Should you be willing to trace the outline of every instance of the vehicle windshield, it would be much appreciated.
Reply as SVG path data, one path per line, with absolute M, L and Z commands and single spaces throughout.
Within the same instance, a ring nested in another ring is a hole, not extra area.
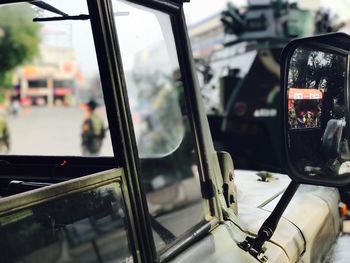
M 0 6 L 0 28 L 2 33 L 0 45 L 0 52 L 9 56 L 2 55 L 2 70 L 0 74 L 7 77 L 0 78 L 0 144 L 0 154 L 18 155 L 83 156 L 109 156 L 113 155 L 95 50 L 89 19 L 73 20 L 67 16 L 88 15 L 86 0 L 66 1 L 49 0 L 44 2 L 11 4 Z M 122 51 L 126 54 L 124 61 L 124 68 L 129 88 L 131 110 L 134 123 L 135 134 L 141 157 L 159 157 L 168 155 L 179 147 L 184 135 L 184 128 L 181 124 L 182 117 L 180 107 L 176 104 L 177 96 L 170 88 L 176 81 L 174 77 L 178 68 L 174 68 L 175 63 L 170 64 L 161 56 L 153 56 L 164 59 L 156 62 L 162 65 L 162 71 L 155 67 L 154 61 L 150 65 L 145 55 L 149 52 L 160 52 L 165 55 L 168 50 L 160 46 L 159 32 L 152 29 L 152 21 L 148 21 L 148 34 L 135 33 L 143 44 L 141 49 L 134 40 L 129 42 Z M 145 15 L 135 10 L 133 13 L 123 12 L 123 6 L 115 13 L 116 17 L 136 17 L 140 19 Z M 19 13 L 23 13 L 20 26 L 15 16 Z M 128 30 L 128 25 L 124 24 L 118 30 Z M 177 57 L 169 57 L 170 61 L 175 61 Z M 180 124 L 170 127 L 169 123 Z M 66 17 L 65 20 L 54 19 Z M 46 21 L 51 18 L 57 21 Z M 129 70 L 135 66 L 134 72 Z
M 0 6 L 0 27 L 2 34 L 0 44 L 0 51 L 3 73 L 9 77 L 4 78 L 0 71 L 0 102 L 3 112 L 0 122 L 0 132 L 3 131 L 3 154 L 15 155 L 84 156 L 117 156 L 122 149 L 112 149 L 105 107 L 91 26 L 85 15 L 87 8 L 83 1 L 75 2 L 73 7 L 70 0 L 62 1 L 48 1 L 51 7 L 40 4 L 19 3 Z M 123 67 L 119 76 L 126 88 L 133 125 L 130 135 L 135 136 L 137 149 L 140 179 L 146 194 L 148 209 L 154 221 L 152 225 L 157 251 L 164 249 L 177 238 L 204 221 L 205 215 L 199 182 L 198 156 L 196 142 L 196 136 L 192 129 L 192 120 L 186 104 L 185 91 L 174 35 L 171 15 L 126 1 L 114 0 L 111 3 L 116 30 L 107 34 L 117 33 L 118 47 L 120 56 L 110 58 L 115 64 L 119 58 Z M 19 161 L 37 159 L 41 165 L 42 158 L 19 158 Z M 16 54 L 16 59 L 10 68 L 6 65 Z M 93 158 L 93 163 L 106 159 Z M 101 52 L 99 58 L 105 59 L 105 54 Z M 128 109 L 121 108 L 122 113 L 127 113 Z M 84 170 L 86 166 L 82 166 L 77 171 Z M 113 89 L 107 85 L 104 89 Z M 5 193 L 12 196 L 17 193 Z M 44 174 L 45 182 L 49 181 Z M 157 227 L 156 220 L 161 227 Z
M 165 33 L 171 31 L 171 26 L 164 15 L 158 14 L 151 16 L 144 10 L 135 8 L 131 9 L 128 4 L 122 2 L 118 2 L 119 9 L 115 13 L 125 13 L 128 15 L 122 16 L 115 16 L 119 26 L 117 29 L 120 36 L 119 42 L 120 42 L 126 83 L 128 88 L 128 93 L 139 154 L 141 158 L 166 156 L 178 148 L 184 136 L 185 131 L 183 123 L 182 109 L 183 105 L 179 101 L 181 99 L 178 91 L 182 85 L 177 58 L 174 48 L 174 39 Z M 129 32 L 133 25 L 129 22 L 133 19 L 136 21 L 143 21 L 144 25 L 140 27 L 137 26 L 133 27 L 133 35 Z M 158 25 L 158 20 L 161 21 L 161 26 Z
M 86 1 L 78 0 L 76 1 L 47 1 L 48 7 L 40 1 L 34 5 L 27 3 L 0 5 L 0 29 L 1 34 L 0 49 L 1 58 L 0 73 L 0 139 L 0 154 L 19 155 L 43 155 L 58 156 L 62 155 L 77 156 L 113 156 L 102 92 L 94 44 L 89 20 L 74 20 L 42 22 L 34 22 L 32 18 L 60 17 L 61 15 L 50 11 L 59 10 L 66 14 L 73 15 L 88 14 Z M 92 111 L 88 104 L 91 100 L 95 104 Z

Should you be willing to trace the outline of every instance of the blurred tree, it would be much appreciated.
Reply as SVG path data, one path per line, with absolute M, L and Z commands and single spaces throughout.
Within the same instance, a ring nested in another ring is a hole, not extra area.
M 33 59 L 38 54 L 40 38 L 39 30 L 40 28 L 39 24 L 32 22 L 34 11 L 29 5 L 20 4 L 22 5 L 6 5 L 0 9 L 0 87 L 11 87 L 12 83 L 11 84 L 13 70 L 18 66 Z
M 290 62 L 288 81 L 288 86 L 290 87 L 306 89 L 311 88 L 320 89 L 323 93 L 322 104 L 319 105 L 322 106 L 321 125 L 326 125 L 329 119 L 334 118 L 335 114 L 341 113 L 341 116 L 344 116 L 345 103 L 344 98 L 344 84 L 346 77 L 345 73 L 346 71 L 346 57 L 335 53 L 326 53 L 318 50 L 314 50 L 311 48 L 303 47 L 295 50 Z M 307 105 L 311 105 L 309 101 Z

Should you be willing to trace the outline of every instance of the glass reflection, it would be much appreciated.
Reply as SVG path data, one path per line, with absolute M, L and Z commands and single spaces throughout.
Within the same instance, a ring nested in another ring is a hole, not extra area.
M 129 246 L 126 229 L 127 225 L 123 198 L 119 183 L 112 183 L 96 189 L 74 194 L 10 214 L 0 217 L 1 230 L 0 235 L 0 257 L 2 263 L 23 262 L 42 262 L 43 258 L 47 262 L 118 262 L 122 261 L 133 262 Z
M 185 89 L 180 69 L 170 15 L 162 12 L 124 1 L 114 0 L 112 6 L 116 14 L 120 12 L 128 15 L 115 15 L 115 22 L 128 95 L 138 151 L 140 159 L 140 172 L 147 199 L 148 207 L 151 217 L 152 228 L 157 251 L 160 251 L 173 242 L 177 238 L 196 226 L 204 220 L 203 204 L 200 188 L 195 136 L 192 130 L 185 99 Z
M 342 55 L 314 49 L 307 46 L 303 46 L 296 49 L 290 60 L 288 78 L 288 126 L 289 154 L 294 166 L 300 173 L 312 176 L 319 176 L 338 175 L 350 172 L 350 158 L 348 140 L 348 132 L 346 126 L 345 104 L 344 99 L 345 76 L 346 64 L 346 57 Z
M 0 5 L 0 48 L 1 52 L 0 69 L 0 155 L 78 156 L 113 156 L 110 134 L 107 128 L 107 117 L 104 101 L 90 20 L 65 20 L 36 23 L 32 19 L 37 18 L 53 17 L 51 12 L 25 2 L 19 3 L 12 3 Z M 88 14 L 87 1 L 81 0 L 48 0 L 44 2 L 71 15 Z M 105 124 L 105 138 L 101 132 L 99 138 L 95 124 L 85 127 L 83 136 L 83 123 L 89 115 L 86 103 L 93 99 L 97 104 L 95 111 L 94 119 L 101 118 Z M 97 146 L 101 146 L 99 153 L 90 150 Z

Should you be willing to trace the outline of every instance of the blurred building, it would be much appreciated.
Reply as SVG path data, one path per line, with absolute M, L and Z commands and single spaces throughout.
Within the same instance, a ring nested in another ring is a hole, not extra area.
M 32 63 L 23 65 L 17 69 L 14 80 L 18 99 L 27 103 L 37 105 L 55 105 L 65 104 L 67 105 L 74 104 L 76 89 L 83 84 L 84 78 L 81 73 L 77 64 L 75 55 L 75 51 L 71 46 L 70 40 L 71 38 L 71 30 L 63 29 L 59 28 L 43 27 L 41 32 L 42 40 L 39 51 L 39 55 Z
M 208 17 L 201 21 L 189 26 L 188 29 L 189 35 L 191 42 L 193 54 L 195 58 L 205 58 L 211 55 L 214 50 L 221 47 L 224 41 L 225 34 L 224 33 L 224 29 L 223 25 L 221 21 L 221 13 L 217 13 Z
M 297 1 L 295 2 L 297 2 L 299 7 L 303 9 L 316 11 L 320 8 L 321 4 L 321 0 L 305 0 L 299 1 L 301 0 Z
M 224 42 L 233 41 L 238 38 L 231 35 L 225 35 L 223 23 L 221 21 L 222 14 L 220 12 L 209 16 L 198 22 L 188 26 L 189 35 L 191 42 L 193 54 L 195 58 L 207 58 L 211 55 L 214 50 L 221 48 Z M 311 10 L 315 11 L 319 9 L 321 5 L 321 0 L 304 0 L 302 1 L 295 1 L 301 9 L 307 10 Z M 248 5 L 258 5 L 258 6 L 271 4 L 270 3 L 274 1 L 268 0 L 248 0 Z M 246 9 L 246 7 L 239 7 L 240 12 L 244 12 Z M 266 32 L 262 33 L 266 35 Z M 228 1 L 231 2 L 236 2 L 234 1 Z M 280 2 L 284 2 L 283 0 Z

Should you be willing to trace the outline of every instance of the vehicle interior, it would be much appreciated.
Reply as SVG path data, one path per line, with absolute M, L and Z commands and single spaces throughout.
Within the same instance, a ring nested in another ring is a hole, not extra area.
M 284 191 L 291 185 L 297 189 L 286 175 L 274 174 L 271 181 L 262 181 L 256 176 L 242 176 L 240 198 L 243 207 L 237 212 L 237 204 L 233 163 L 229 154 L 215 151 L 194 78 L 182 11 L 177 2 L 168 1 L 78 0 L 73 3 L 84 3 L 83 8 L 74 6 L 71 2 L 46 0 L 0 6 L 0 22 L 5 23 L 15 13 L 21 12 L 21 28 L 28 26 L 38 48 L 14 72 L 10 84 L 16 86 L 29 105 L 23 104 L 18 115 L 6 115 L 11 132 L 9 152 L 0 154 L 0 235 L 0 261 L 5 263 L 24 262 L 40 262 L 44 257 L 47 262 L 129 262 L 170 261 L 193 262 L 194 258 L 208 262 L 261 262 L 261 254 L 244 248 L 244 241 L 259 237 L 260 228 L 267 217 L 281 218 L 275 215 L 275 206 L 285 199 Z M 301 259 L 321 261 L 339 232 L 338 193 L 334 188 L 301 187 L 282 220 L 280 230 L 266 245 L 268 258 L 273 262 L 289 262 Z M 95 110 L 109 130 L 99 153 L 84 155 L 81 148 L 81 122 L 93 114 L 85 108 L 88 103 L 80 98 L 64 97 L 62 103 L 54 104 L 53 94 L 47 91 L 54 86 L 42 87 L 45 91 L 28 89 L 28 82 L 42 74 L 52 83 L 51 74 L 73 78 L 74 87 L 70 87 L 72 92 L 88 94 L 101 104 Z M 39 94 L 47 97 L 41 106 L 34 102 Z M 313 212 L 307 219 L 298 216 L 311 208 Z M 327 237 L 321 242 L 315 243 L 320 237 Z M 2 38 L 9 35 L 6 30 Z
M 90 186 L 86 189 L 78 183 L 71 195 L 63 186 L 70 187 L 75 181 L 83 183 L 89 178 L 122 171 L 122 146 L 114 141 L 108 132 L 99 156 L 84 156 L 80 151 L 80 138 L 81 120 L 87 116 L 84 105 L 85 101 L 75 101 L 68 97 L 63 98 L 64 103 L 49 105 L 55 99 L 49 96 L 44 101 L 47 105 L 41 106 L 36 103 L 37 93 L 50 94 L 45 91 L 30 89 L 23 79 L 30 81 L 41 74 L 45 76 L 52 68 L 45 68 L 47 63 L 54 64 L 55 60 L 64 59 L 57 67 L 63 70 L 56 75 L 68 78 L 71 70 L 74 78 L 68 83 L 74 85 L 71 92 L 79 94 L 78 90 L 85 90 L 97 99 L 100 105 L 95 111 L 107 124 L 111 117 L 106 114 L 112 101 L 106 102 L 97 95 L 102 94 L 101 83 L 96 57 L 87 62 L 86 53 L 95 54 L 95 49 L 90 23 L 86 15 L 74 16 L 77 12 L 87 14 L 86 1 L 76 1 L 77 5 L 86 2 L 78 12 L 75 5 L 50 5 L 50 1 L 35 1 L 31 4 L 27 3 L 11 4 L 0 8 L 8 13 L 26 11 L 23 23 L 34 24 L 41 37 L 39 51 L 42 61 L 36 57 L 31 64 L 22 66 L 15 77 L 20 94 L 30 101 L 30 106 L 21 108 L 18 115 L 8 117 L 11 134 L 11 144 L 9 153 L 0 155 L 0 196 L 5 200 L 22 200 L 23 206 L 30 208 L 23 220 L 9 221 L 4 229 L 8 244 L 2 244 L 8 252 L 1 262 L 12 262 L 13 258 L 25 258 L 26 262 L 35 262 L 42 253 L 48 254 L 52 250 L 52 257 L 59 261 L 57 253 L 67 241 L 74 251 L 91 248 L 97 253 L 91 260 L 101 257 L 98 262 L 103 262 L 112 256 L 98 243 L 107 238 L 108 227 L 124 231 L 123 249 L 131 255 L 134 251 L 133 244 L 128 244 L 125 229 L 130 222 L 130 218 L 122 224 L 110 213 L 128 214 L 118 209 L 130 204 L 125 190 L 126 186 L 121 174 L 107 182 L 118 180 L 124 196 L 118 203 L 108 194 L 102 194 L 101 198 L 95 195 L 103 185 Z M 123 23 L 128 23 L 137 36 L 148 40 L 149 36 L 139 29 L 134 17 L 142 17 L 154 32 L 154 38 L 157 42 L 145 44 L 141 41 L 137 43 L 138 53 L 130 53 L 128 45 L 133 40 L 128 31 L 121 31 L 120 45 L 126 53 L 122 53 L 126 80 L 129 90 L 131 111 L 139 157 L 137 165 L 142 175 L 142 188 L 146 194 L 151 224 L 157 251 L 165 250 L 177 238 L 185 235 L 189 229 L 205 223 L 198 168 L 198 156 L 191 121 L 187 112 L 175 44 L 169 16 L 156 10 L 118 0 L 112 2 L 117 11 L 114 18 L 124 28 Z M 160 63 L 166 63 L 162 71 L 150 67 L 143 59 L 157 50 Z M 78 208 L 85 198 L 102 205 L 101 211 L 93 210 L 97 207 L 86 204 L 80 213 Z M 56 197 L 39 200 L 37 205 L 33 200 L 40 195 L 50 195 L 50 191 L 63 191 Z M 32 247 L 27 245 L 35 233 L 45 237 Z M 28 237 L 19 245 L 15 238 L 16 234 Z M 76 251 L 78 259 L 86 262 L 88 256 Z M 25 233 L 24 227 L 29 224 L 34 224 L 32 232 Z M 2 207 L 5 219 L 12 213 L 6 207 Z M 28 129 L 27 137 L 19 137 L 21 129 Z M 68 218 L 61 216 L 76 209 L 77 213 Z M 21 246 L 17 256 L 11 246 Z M 26 203 L 22 196 L 33 201 Z M 82 39 L 86 40 L 85 46 L 81 47 Z M 109 130 L 116 129 L 110 123 Z M 45 132 L 39 131 L 46 125 Z M 114 152 L 115 143 L 119 150 Z M 117 249 L 112 255 L 119 254 Z

